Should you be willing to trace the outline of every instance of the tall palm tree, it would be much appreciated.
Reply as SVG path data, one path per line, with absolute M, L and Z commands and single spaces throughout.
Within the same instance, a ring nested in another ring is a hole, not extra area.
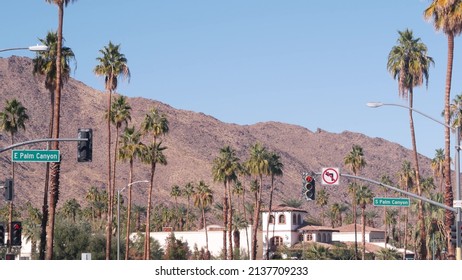
M 324 224 L 324 215 L 325 217 L 324 209 L 324 205 L 325 207 L 328 203 L 329 199 L 329 193 L 324 189 L 322 189 L 317 192 L 316 203 L 316 204 L 320 206 L 322 210 L 321 215 L 321 219 L 323 226 Z
M 362 224 L 362 260 L 365 260 L 365 235 L 366 217 L 365 210 L 367 205 L 372 203 L 374 194 L 372 192 L 368 186 L 362 185 L 357 189 L 357 203 L 360 207 L 361 208 Z
M 50 117 L 48 135 L 48 139 L 53 137 L 54 105 L 55 101 L 54 97 L 56 89 L 56 81 L 57 69 L 56 65 L 57 49 L 58 36 L 57 32 L 48 32 L 44 39 L 39 39 L 42 44 L 48 47 L 48 51 L 42 52 L 37 52 L 37 56 L 33 60 L 33 74 L 35 75 L 44 76 L 44 80 L 45 88 L 50 92 Z M 46 227 L 48 220 L 48 196 L 50 164 L 47 161 L 46 166 L 44 188 L 43 196 L 42 214 L 39 257 L 41 260 L 45 259 L 46 237 Z M 75 56 L 71 48 L 62 46 L 61 51 L 61 85 L 69 79 L 71 71 L 71 61 L 75 62 Z
M 202 220 L 205 232 L 206 240 L 206 251 L 207 259 L 210 259 L 210 253 L 208 245 L 208 235 L 206 219 L 205 215 L 205 211 L 206 207 L 207 207 L 213 203 L 213 192 L 210 188 L 205 182 L 201 180 L 198 184 L 193 195 L 194 203 L 194 205 L 200 209 L 202 214 Z
M 454 49 L 454 38 L 462 32 L 462 0 L 432 0 L 431 5 L 424 10 L 424 17 L 428 20 L 432 20 L 435 29 L 439 31 L 443 31 L 447 37 L 447 42 L 448 48 L 445 93 L 445 123 L 449 126 L 450 124 L 450 101 L 453 65 Z M 451 207 L 453 203 L 453 193 L 451 179 L 450 160 L 450 128 L 446 126 L 445 131 L 445 165 L 444 169 L 445 173 L 445 197 L 444 201 L 446 205 Z M 454 217 L 454 212 L 447 210 L 445 217 L 445 229 L 447 234 L 450 235 L 450 227 L 453 223 Z M 455 248 L 448 237 L 448 248 L 449 254 L 455 254 Z
M 422 192 L 420 185 L 420 172 L 417 149 L 413 117 L 413 87 L 420 86 L 425 82 L 428 86 L 429 68 L 434 62 L 432 58 L 427 55 L 427 48 L 425 44 L 421 42 L 420 38 L 414 38 L 412 30 L 407 29 L 403 31 L 398 31 L 399 37 L 397 41 L 397 45 L 392 48 L 388 56 L 387 69 L 392 74 L 393 78 L 398 80 L 398 90 L 400 97 L 408 100 L 411 137 L 414 158 L 414 163 L 417 193 L 420 196 Z M 423 242 L 426 238 L 423 211 L 423 201 L 419 200 L 419 205 L 418 218 L 421 223 L 420 231 L 422 240 L 420 249 L 420 253 L 423 258 L 426 258 L 426 251 L 425 242 Z
M 358 175 L 359 171 L 367 165 L 366 161 L 365 161 L 362 147 L 358 145 L 353 145 L 352 149 L 349 154 L 344 157 L 344 163 L 356 177 Z M 352 199 L 353 205 L 352 204 L 353 211 L 353 217 L 355 236 L 355 259 L 358 259 L 357 238 L 356 215 L 356 192 L 354 189 L 352 193 L 353 195 L 353 201 Z
M 117 89 L 119 76 L 121 78 L 130 78 L 130 71 L 124 54 L 120 53 L 120 45 L 114 45 L 110 40 L 108 45 L 103 47 L 100 51 L 101 57 L 96 58 L 99 63 L 93 70 L 96 75 L 105 77 L 105 88 L 108 92 L 107 111 L 111 111 L 112 97 L 112 93 Z M 106 233 L 106 259 L 109 260 L 111 256 L 110 251 L 111 246 L 113 211 L 115 189 L 112 184 L 111 161 L 111 118 L 107 118 L 107 135 L 108 144 L 107 142 L 108 162 L 108 177 L 107 181 L 108 195 L 108 215 Z
M 136 127 L 125 127 L 124 131 L 120 140 L 121 147 L 118 152 L 118 158 L 123 161 L 129 161 L 129 173 L 128 192 L 127 215 L 127 221 L 126 230 L 127 234 L 125 248 L 125 259 L 128 260 L 129 254 L 129 242 L 130 224 L 132 194 L 133 170 L 134 160 L 140 156 L 142 147 L 142 143 L 140 141 L 141 137 L 141 133 L 134 128 Z
M 54 97 L 53 122 L 53 129 L 52 138 L 58 139 L 60 132 L 60 114 L 61 100 L 62 78 L 62 54 L 63 32 L 63 27 L 64 9 L 68 4 L 77 1 L 75 0 L 44 0 L 48 3 L 55 4 L 58 8 L 58 27 L 57 32 L 58 38 L 56 46 L 57 51 L 56 54 L 56 73 L 56 78 L 55 83 L 56 85 Z M 60 162 L 53 162 L 50 167 L 50 180 L 51 184 L 50 188 L 48 201 L 49 203 L 47 231 L 46 254 L 45 259 L 51 260 L 53 256 L 53 248 L 54 230 L 56 206 L 59 198 L 59 182 Z M 51 148 L 54 150 L 59 150 L 59 141 L 54 141 Z
M 115 127 L 116 134 L 115 137 L 114 154 L 112 179 L 113 189 L 115 192 L 116 186 L 116 164 L 118 156 L 119 133 L 122 127 L 123 126 L 127 127 L 129 121 L 131 121 L 131 107 L 127 101 L 127 97 L 120 95 L 112 102 L 110 110 L 106 112 L 106 116 L 105 117 L 110 119 L 110 121 Z
M 415 178 L 415 172 L 416 171 L 411 168 L 410 162 L 406 161 L 405 160 L 402 164 L 401 170 L 398 175 L 399 177 L 399 183 L 402 188 L 406 191 L 414 186 Z M 407 248 L 407 234 L 408 218 L 408 214 L 409 210 L 406 206 L 404 218 L 404 244 L 403 259 L 405 259 L 405 256 Z
M 22 103 L 15 99 L 7 100 L 4 109 L 0 114 L 0 129 L 10 134 L 11 138 L 11 144 L 14 145 L 14 137 L 16 133 L 18 133 L 19 129 L 25 130 L 26 128 L 25 124 L 29 117 L 27 114 L 27 110 L 22 104 Z M 9 213 L 8 232 L 9 240 L 11 240 L 12 230 L 10 226 L 12 221 L 13 209 L 13 197 L 9 203 Z M 14 185 L 15 177 L 15 162 L 12 162 L 12 180 Z M 11 242 L 8 242 L 7 252 L 11 252 Z
M 142 153 L 142 161 L 148 164 L 150 164 L 151 168 L 150 183 L 148 199 L 146 222 L 146 236 L 150 236 L 150 217 L 154 179 L 154 175 L 156 170 L 157 164 L 166 165 L 167 161 L 163 151 L 167 148 L 161 145 L 162 143 L 159 139 L 161 136 L 166 135 L 169 131 L 169 123 L 165 115 L 159 112 L 157 108 L 153 108 L 146 114 L 141 126 L 142 133 L 152 137 L 151 143 L 145 146 Z M 149 259 L 150 253 L 150 238 L 145 238 L 145 259 Z
M 240 196 L 242 200 L 241 202 L 242 206 L 243 219 L 247 224 L 247 226 L 245 228 L 246 237 L 247 253 L 250 254 L 250 248 L 248 232 L 248 224 L 247 213 L 245 205 L 245 194 L 246 194 L 245 190 L 245 186 L 238 180 L 237 180 L 234 185 L 233 188 L 233 194 L 235 194 L 239 197 Z
M 188 182 L 184 187 L 182 190 L 182 195 L 187 198 L 187 204 L 186 223 L 186 229 L 189 230 L 190 226 L 189 228 L 190 204 L 190 199 L 194 192 L 194 185 L 192 182 Z
M 443 193 L 444 174 L 444 150 L 442 149 L 436 149 L 434 158 L 431 161 L 431 167 L 433 172 L 433 176 L 436 178 L 440 178 L 440 184 L 439 182 L 440 188 L 440 192 Z
M 77 214 L 81 211 L 81 206 L 75 198 L 74 198 L 67 200 L 62 207 L 63 214 L 67 217 L 72 219 L 72 222 L 75 223 Z
M 256 184 L 255 187 L 255 203 L 253 211 L 252 238 L 252 251 L 251 258 L 256 261 L 257 247 L 257 235 L 261 209 L 263 184 L 263 175 L 267 175 L 270 173 L 269 166 L 268 152 L 265 146 L 259 143 L 256 143 L 250 147 L 250 157 L 244 164 L 249 174 L 254 175 Z
M 272 211 L 272 204 L 275 187 L 274 181 L 276 176 L 283 176 L 283 171 L 284 165 L 280 160 L 280 156 L 274 152 L 270 152 L 268 155 L 269 173 L 271 177 L 271 185 L 269 199 L 268 207 L 269 215 L 271 215 Z M 269 253 L 270 248 L 269 239 L 269 223 L 267 223 L 266 234 L 266 242 L 267 246 L 266 255 L 266 259 L 269 259 Z M 273 228 L 275 225 L 275 223 L 273 223 Z
M 388 223 L 386 222 L 387 212 L 387 207 L 383 207 L 383 218 L 384 228 L 385 234 L 384 247 L 387 248 L 388 238 Z M 388 175 L 383 175 L 381 178 L 381 183 L 385 184 L 386 185 L 393 185 L 393 183 Z M 389 189 L 385 187 L 383 189 L 385 193 L 385 197 L 387 197 L 388 191 Z
M 223 182 L 224 184 L 223 216 L 224 224 L 226 231 L 224 231 L 223 249 L 225 255 L 229 260 L 233 259 L 232 234 L 232 214 L 233 212 L 231 200 L 231 182 L 236 182 L 238 174 L 242 168 L 235 150 L 229 146 L 221 147 L 218 157 L 214 159 L 212 170 L 213 178 L 215 182 Z M 226 251 L 226 236 L 228 236 L 229 249 Z

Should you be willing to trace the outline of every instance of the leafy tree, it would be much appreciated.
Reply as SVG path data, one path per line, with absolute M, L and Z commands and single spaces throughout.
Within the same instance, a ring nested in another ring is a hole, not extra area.
M 410 162 L 405 160 L 402 164 L 400 173 L 398 174 L 399 176 L 399 183 L 402 188 L 406 191 L 407 191 L 414 186 L 415 178 L 415 172 L 411 167 Z M 407 249 L 407 234 L 408 218 L 408 214 L 409 210 L 406 206 L 404 218 L 404 244 L 403 259 L 405 259 L 405 253 Z
M 394 248 L 382 248 L 384 249 L 380 249 L 375 255 L 377 260 L 399 260 L 400 258 L 400 253 Z
M 182 190 L 181 194 L 185 197 L 187 198 L 187 204 L 186 223 L 186 228 L 187 230 L 190 229 L 189 221 L 190 217 L 190 204 L 191 196 L 193 195 L 194 191 L 194 185 L 192 182 L 188 182 L 184 187 Z
M 365 186 L 366 185 L 361 185 L 357 190 L 357 194 L 356 196 L 357 200 L 357 204 L 360 206 L 362 214 L 362 259 L 365 260 L 366 253 L 365 250 L 365 236 L 366 218 L 365 211 L 366 207 L 368 204 L 372 204 L 374 194 L 372 192 L 369 187 Z
M 188 259 L 190 255 L 190 251 L 187 242 L 184 242 L 176 238 L 173 232 L 167 237 L 166 242 L 166 248 L 164 256 L 165 261 L 166 260 L 186 260 Z
M 208 245 L 208 233 L 206 220 L 205 211 L 206 207 L 212 204 L 213 202 L 213 192 L 210 188 L 205 182 L 201 180 L 195 190 L 195 192 L 193 196 L 194 198 L 194 205 L 200 209 L 202 213 L 202 220 L 205 232 L 206 240 L 206 249 L 207 259 L 209 259 L 210 255 L 210 253 Z
M 110 40 L 108 44 L 99 51 L 101 55 L 101 57 L 96 58 L 99 63 L 93 70 L 96 75 L 105 77 L 105 88 L 108 92 L 108 103 L 107 111 L 110 112 L 112 104 L 112 93 L 117 89 L 119 77 L 124 78 L 130 78 L 130 71 L 124 54 L 120 53 L 120 45 L 114 45 Z M 106 235 L 106 258 L 108 261 L 111 257 L 110 251 L 112 236 L 113 204 L 114 205 L 113 199 L 115 193 L 115 189 L 112 183 L 111 160 L 111 118 L 107 118 L 107 135 L 108 171 L 108 181 L 107 185 L 108 191 L 108 211 Z

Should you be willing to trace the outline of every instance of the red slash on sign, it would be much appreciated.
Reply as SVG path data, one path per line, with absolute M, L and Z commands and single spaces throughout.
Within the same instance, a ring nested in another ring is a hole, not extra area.
M 338 185 L 339 183 L 339 169 L 337 168 L 330 167 L 328 168 L 323 168 L 322 171 L 322 184 L 325 185 Z

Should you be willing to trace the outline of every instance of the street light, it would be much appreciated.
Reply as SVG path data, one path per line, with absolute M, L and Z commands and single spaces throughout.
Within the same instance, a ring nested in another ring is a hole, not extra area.
M 123 188 L 118 190 L 117 193 L 117 203 L 118 201 L 117 208 L 117 260 L 121 259 L 120 258 L 120 193 L 128 187 L 135 184 L 140 183 L 147 183 L 150 181 L 146 180 L 142 180 L 140 181 L 136 181 L 131 183 L 127 185 Z M 128 231 L 127 233 L 127 239 L 128 237 Z
M 456 177 L 455 175 L 456 183 L 456 198 L 460 203 L 461 197 L 461 193 L 460 170 L 460 125 L 456 126 L 458 127 L 453 127 L 434 118 L 426 114 L 408 106 L 403 105 L 399 104 L 390 103 L 374 102 L 369 102 L 365 105 L 372 108 L 377 108 L 383 106 L 395 106 L 399 107 L 406 108 L 424 116 L 450 129 L 455 129 L 455 143 L 456 141 L 455 148 L 455 167 Z M 462 249 L 459 244 L 456 244 L 456 259 L 461 261 L 462 255 Z M 461 208 L 457 206 L 457 214 L 456 221 L 462 221 Z M 457 237 L 459 241 L 460 237 L 460 232 L 459 231 Z M 458 104 L 459 109 L 460 111 L 460 104 Z
M 35 45 L 37 46 L 22 47 L 14 48 L 0 49 L 0 52 L 10 51 L 17 50 L 27 50 L 37 52 L 48 51 L 49 47 L 45 45 Z

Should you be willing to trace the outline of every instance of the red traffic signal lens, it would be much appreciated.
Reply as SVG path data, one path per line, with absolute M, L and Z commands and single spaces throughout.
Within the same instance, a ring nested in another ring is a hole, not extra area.
M 14 224 L 13 227 L 14 230 L 18 230 L 21 229 L 21 225 L 19 224 Z
M 306 182 L 311 182 L 313 180 L 312 176 L 306 176 L 305 179 Z

